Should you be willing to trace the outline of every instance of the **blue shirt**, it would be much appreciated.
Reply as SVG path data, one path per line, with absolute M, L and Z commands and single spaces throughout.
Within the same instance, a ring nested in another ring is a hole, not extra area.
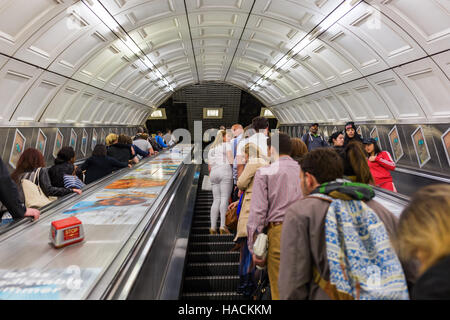
M 167 148 L 168 147 L 164 142 L 163 138 L 161 136 L 157 135 L 156 135 L 155 139 L 158 144 L 164 148 Z

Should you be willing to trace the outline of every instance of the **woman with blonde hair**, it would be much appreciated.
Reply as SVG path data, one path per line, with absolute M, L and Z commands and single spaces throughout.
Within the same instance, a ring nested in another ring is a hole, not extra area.
M 258 169 L 269 164 L 269 159 L 265 156 L 257 145 L 253 143 L 248 143 L 244 146 L 245 162 L 245 167 L 238 179 L 237 186 L 244 194 L 242 199 L 237 228 L 237 233 L 234 241 L 240 245 L 240 268 L 239 266 L 240 283 L 237 292 L 249 296 L 252 292 L 254 288 L 252 273 L 252 256 L 248 250 L 247 241 L 247 224 L 249 216 L 253 184 L 255 174 Z
M 218 130 L 214 143 L 211 146 L 208 152 L 208 167 L 210 174 L 210 178 L 213 196 L 213 202 L 210 213 L 211 219 L 211 223 L 210 234 L 217 234 L 216 228 L 217 220 L 220 211 L 220 234 L 230 234 L 229 230 L 225 227 L 225 218 L 228 205 L 228 201 L 230 197 L 233 185 L 232 167 L 233 161 L 233 157 L 231 144 L 229 142 L 231 139 L 231 132 L 227 133 L 226 130 Z
M 438 184 L 425 187 L 416 192 L 407 208 L 401 213 L 398 229 L 396 244 L 398 252 L 400 257 L 406 260 L 417 260 L 420 262 L 419 277 L 414 287 L 412 294 L 412 299 L 443 299 L 450 300 L 450 189 L 450 185 L 446 184 Z

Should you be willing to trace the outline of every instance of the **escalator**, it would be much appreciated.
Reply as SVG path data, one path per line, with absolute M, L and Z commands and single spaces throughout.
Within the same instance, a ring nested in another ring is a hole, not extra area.
M 240 300 L 245 296 L 235 293 L 239 283 L 238 267 L 239 269 L 239 251 L 230 251 L 234 246 L 233 239 L 235 235 L 209 235 L 210 221 L 210 210 L 213 200 L 212 192 L 199 189 L 197 195 L 188 246 L 186 267 L 185 267 L 182 291 L 180 295 L 180 299 L 185 300 Z M 201 181 L 207 173 L 207 166 L 203 165 Z M 220 219 L 219 217 L 217 228 L 219 230 Z

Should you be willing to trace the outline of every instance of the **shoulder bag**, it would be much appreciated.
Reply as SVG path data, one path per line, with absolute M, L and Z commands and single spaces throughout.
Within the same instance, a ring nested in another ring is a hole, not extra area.
M 25 203 L 26 207 L 31 208 L 40 208 L 52 202 L 49 198 L 45 195 L 40 186 L 39 181 L 40 168 L 38 168 L 34 176 L 33 182 L 25 178 L 21 180 L 21 184 L 25 199 Z M 36 180 L 39 182 L 36 184 Z

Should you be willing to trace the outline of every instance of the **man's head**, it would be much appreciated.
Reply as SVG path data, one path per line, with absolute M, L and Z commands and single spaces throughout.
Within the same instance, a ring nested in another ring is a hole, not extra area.
M 314 134 L 317 134 L 319 125 L 318 123 L 314 123 L 310 125 L 310 132 Z
M 262 130 L 264 134 L 268 135 L 269 127 L 269 123 L 267 118 L 263 117 L 255 117 L 252 121 L 252 126 L 254 130 L 258 133 Z
M 171 134 L 172 130 L 171 132 L 171 129 L 166 129 L 166 133 L 169 134 Z
M 289 135 L 282 133 L 275 133 L 267 139 L 268 155 L 271 157 L 275 158 L 279 156 L 286 155 L 290 155 L 292 151 L 291 139 L 290 139 Z
M 160 136 L 162 136 L 162 132 L 161 131 L 157 131 L 157 135 Z
M 301 170 L 300 177 L 302 190 L 304 195 L 308 195 L 316 188 L 320 185 L 326 182 L 330 182 L 343 177 L 344 169 L 342 160 L 338 153 L 332 149 L 326 148 L 318 148 L 306 154 L 300 163 Z
M 231 129 L 233 133 L 233 137 L 237 137 L 242 134 L 244 130 L 242 126 L 243 125 L 238 124 L 234 124 L 231 128 Z

